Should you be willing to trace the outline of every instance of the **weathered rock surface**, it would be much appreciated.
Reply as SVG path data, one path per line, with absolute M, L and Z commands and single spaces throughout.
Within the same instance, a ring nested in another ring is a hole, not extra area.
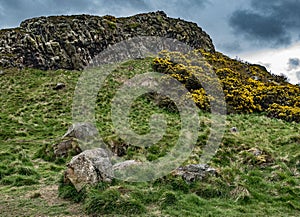
M 176 39 L 189 45 L 194 48 L 201 48 L 214 53 L 214 46 L 209 36 L 199 27 L 194 23 L 184 21 L 180 19 L 168 18 L 164 12 L 151 12 L 153 13 L 141 14 L 126 18 L 117 18 L 110 16 L 106 16 L 102 17 L 86 15 L 65 16 L 40 17 L 23 21 L 19 28 L 0 30 L 0 67 L 31 67 L 45 70 L 50 69 L 81 69 L 89 63 L 93 58 L 110 45 L 112 45 L 127 39 L 139 36 L 156 36 Z
M 114 176 L 115 172 L 121 172 L 125 169 L 132 166 L 140 164 L 138 161 L 132 160 L 125 161 L 112 164 L 111 158 L 113 157 L 111 152 L 108 150 L 100 148 L 94 149 L 87 150 L 72 158 L 70 162 L 67 164 L 67 168 L 64 175 L 65 179 L 65 183 L 71 182 L 75 187 L 78 192 L 86 185 L 93 185 L 99 182 L 111 182 Z
M 67 165 L 67 169 L 65 172 L 65 182 L 70 181 L 75 187 L 77 191 L 80 191 L 85 185 L 90 184 L 96 184 L 99 182 L 110 182 L 113 176 L 112 170 L 112 166 L 109 153 L 103 149 L 99 148 L 95 149 L 87 150 L 76 156 L 72 158 L 72 159 Z
M 66 157 L 70 155 L 70 154 L 74 156 L 81 153 L 83 147 L 80 147 L 80 142 L 86 142 L 93 141 L 98 135 L 98 131 L 96 127 L 93 124 L 89 123 L 76 123 L 71 125 L 66 133 L 62 138 L 61 141 L 53 145 L 54 155 L 57 157 Z
M 198 180 L 202 180 L 204 178 L 208 175 L 216 175 L 217 172 L 215 168 L 210 167 L 206 164 L 193 164 L 181 167 L 180 167 L 176 170 L 174 172 L 175 175 L 182 176 L 182 177 L 186 182 L 190 183 Z
M 65 183 L 71 182 L 75 187 L 77 191 L 80 191 L 84 186 L 88 185 L 92 185 L 96 184 L 100 182 L 111 182 L 113 178 L 122 177 L 124 171 L 128 171 L 132 166 L 135 167 L 140 165 L 141 163 L 134 160 L 130 160 L 119 162 L 111 163 L 115 160 L 112 160 L 114 156 L 109 150 L 99 148 L 85 151 L 78 155 L 72 158 L 72 160 L 67 164 L 67 168 L 65 172 Z M 209 175 L 216 175 L 217 173 L 216 169 L 212 168 L 205 164 L 193 164 L 178 168 L 172 174 L 176 176 L 181 176 L 186 182 L 190 183 L 204 178 Z
M 82 141 L 88 141 L 93 139 L 98 136 L 98 131 L 97 129 L 93 124 L 89 123 L 75 123 L 70 126 L 67 132 L 62 138 L 74 138 L 78 139 Z
M 77 140 L 73 138 L 70 138 L 66 140 L 62 140 L 61 142 L 57 143 L 52 146 L 53 148 L 55 157 L 67 157 L 71 154 L 72 155 L 76 155 L 82 152 L 82 151 L 79 145 Z

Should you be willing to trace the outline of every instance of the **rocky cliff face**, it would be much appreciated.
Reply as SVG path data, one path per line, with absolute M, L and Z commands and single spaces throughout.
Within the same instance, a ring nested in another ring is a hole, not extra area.
M 29 67 L 47 70 L 48 69 L 81 69 L 88 64 L 91 59 L 102 51 L 108 46 L 129 38 L 140 36 L 157 36 L 177 39 L 195 48 L 202 48 L 207 51 L 214 52 L 214 46 L 209 36 L 199 27 L 194 23 L 184 21 L 167 17 L 165 13 L 160 11 L 153 13 L 141 14 L 126 18 L 116 18 L 112 16 L 106 16 L 102 17 L 85 15 L 41 17 L 27 20 L 22 22 L 19 28 L 0 30 L 0 67 Z

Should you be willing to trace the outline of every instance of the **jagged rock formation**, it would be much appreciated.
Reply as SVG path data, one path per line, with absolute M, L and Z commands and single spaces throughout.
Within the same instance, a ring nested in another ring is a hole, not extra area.
M 138 36 L 155 36 L 173 38 L 185 43 L 194 48 L 201 48 L 207 51 L 211 52 L 215 51 L 211 38 L 199 27 L 194 23 L 184 21 L 180 19 L 169 18 L 164 12 L 159 11 L 154 13 L 141 14 L 126 18 L 116 18 L 112 16 L 106 16 L 102 17 L 86 15 L 42 17 L 30 19 L 22 22 L 19 28 L 0 30 L 0 67 L 31 67 L 45 70 L 50 69 L 81 69 L 85 66 L 98 54 L 110 45 L 114 44 L 127 39 Z

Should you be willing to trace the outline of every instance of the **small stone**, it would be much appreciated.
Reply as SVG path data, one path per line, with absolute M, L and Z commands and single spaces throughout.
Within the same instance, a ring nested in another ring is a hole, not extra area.
M 187 183 L 190 183 L 199 180 L 201 180 L 210 174 L 211 175 L 216 175 L 217 173 L 216 169 L 213 168 L 208 166 L 207 164 L 192 164 L 182 167 L 180 167 L 174 172 L 176 176 L 177 175 L 181 176 Z
M 247 151 L 251 153 L 255 156 L 259 156 L 262 155 L 262 151 L 256 148 L 252 148 Z
M 60 83 L 56 84 L 56 86 L 52 89 L 56 90 L 60 90 L 66 87 L 67 86 L 63 83 Z
M 261 79 L 257 76 L 255 76 L 252 78 L 256 81 L 259 81 Z
M 235 127 L 233 127 L 229 130 L 233 133 L 237 133 L 238 131 L 239 130 Z

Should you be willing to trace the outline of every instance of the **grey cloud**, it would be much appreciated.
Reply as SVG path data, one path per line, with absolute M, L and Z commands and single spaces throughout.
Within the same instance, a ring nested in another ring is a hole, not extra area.
M 266 67 L 267 68 L 269 68 L 273 65 L 271 63 L 267 63 L 261 62 L 259 60 L 258 64 L 259 64 Z
M 288 69 L 289 71 L 300 68 L 300 59 L 298 58 L 290 58 L 288 62 Z
M 235 12 L 230 19 L 230 24 L 236 31 L 238 33 L 246 35 L 249 39 L 261 41 L 273 41 L 273 43 L 278 44 L 282 43 L 285 44 L 289 44 L 291 40 L 287 34 L 284 28 L 275 21 L 274 18 L 254 13 L 250 11 L 245 10 L 241 10 Z
M 186 1 L 178 0 L 173 0 L 165 1 L 157 0 L 153 0 L 148 2 L 153 2 L 148 4 L 152 5 L 151 4 L 156 6 L 157 7 L 162 7 L 174 12 L 177 12 L 177 14 L 185 14 L 192 10 L 194 10 L 198 11 L 199 14 L 201 11 L 205 6 L 205 5 L 209 3 L 209 0 L 184 0 Z
M 265 0 L 251 0 L 251 9 L 245 10 L 240 9 L 234 12 L 230 18 L 229 21 L 230 26 L 234 29 L 235 33 L 241 35 L 245 36 L 249 39 L 263 43 L 269 43 L 270 45 L 277 46 L 287 45 L 291 43 L 293 39 L 294 34 L 298 34 L 300 25 L 300 1 L 296 0 L 271 0 L 273 1 Z
M 110 14 L 127 15 L 126 12 L 137 12 L 140 10 L 145 10 L 150 9 L 146 0 L 112 0 L 108 1 L 102 0 L 53 0 L 49 1 L 41 0 L 2 0 L 0 3 L 0 27 L 13 27 L 18 26 L 21 21 L 25 19 L 40 16 L 54 15 L 71 14 L 100 14 L 98 15 Z
M 167 1 L 155 0 L 148 1 L 148 0 L 74 0 L 53 0 L 49 1 L 43 0 L 1 0 L 0 5 L 0 28 L 18 26 L 21 21 L 28 18 L 40 16 L 70 14 L 81 14 L 85 13 L 102 15 L 109 14 L 117 16 L 126 16 L 143 12 L 160 10 L 164 10 L 171 16 L 176 16 L 192 18 L 198 15 L 209 1 L 210 0 L 171 0 Z
M 300 82 L 300 71 L 298 71 L 297 73 L 296 71 L 296 76 L 298 80 L 299 84 Z
M 225 51 L 230 51 L 228 52 L 233 51 L 237 52 L 241 51 L 242 48 L 241 47 L 240 43 L 237 41 L 233 41 L 235 42 L 229 42 L 220 44 L 216 44 L 221 47 L 223 47 L 221 48 Z
M 1 27 L 13 27 L 19 25 L 20 22 L 25 19 L 38 16 L 51 15 L 60 14 L 64 14 L 77 13 L 81 11 L 92 11 L 97 5 L 97 1 L 89 0 L 81 1 L 83 0 L 54 0 L 50 1 L 36 0 L 26 0 L 28 1 L 20 0 L 2 0 L 0 4 L 1 11 L 0 16 L 1 23 L 0 24 Z

